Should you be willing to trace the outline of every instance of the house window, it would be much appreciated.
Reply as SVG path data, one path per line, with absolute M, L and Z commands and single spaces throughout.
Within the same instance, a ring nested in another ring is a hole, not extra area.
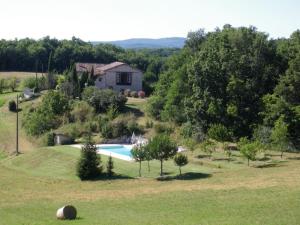
M 128 72 L 117 72 L 116 75 L 116 84 L 119 85 L 131 85 L 132 81 L 132 73 Z

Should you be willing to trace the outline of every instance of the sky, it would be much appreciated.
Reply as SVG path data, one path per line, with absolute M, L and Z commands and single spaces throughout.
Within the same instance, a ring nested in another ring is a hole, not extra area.
M 37 39 L 47 36 L 63 39 L 70 39 L 74 36 L 86 41 L 109 41 L 135 38 L 186 37 L 188 32 L 203 28 L 207 31 L 212 31 L 217 27 L 222 27 L 225 23 L 236 27 L 253 25 L 260 31 L 268 33 L 271 38 L 289 37 L 292 32 L 300 28 L 300 0 L 294 0 L 0 0 L 0 39 L 18 39 L 27 37 Z

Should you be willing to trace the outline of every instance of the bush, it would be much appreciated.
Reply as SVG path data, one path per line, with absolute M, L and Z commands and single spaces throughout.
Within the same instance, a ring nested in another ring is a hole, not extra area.
M 159 96 L 153 96 L 149 98 L 147 105 L 147 112 L 148 112 L 150 116 L 154 117 L 156 119 L 160 119 L 160 114 L 162 110 L 164 107 L 164 101 L 163 97 Z
M 130 97 L 131 90 L 130 89 L 126 89 L 124 92 L 124 94 L 126 97 Z
M 30 109 L 24 112 L 24 115 L 22 120 L 22 124 L 25 129 L 26 133 L 30 135 L 37 136 L 43 134 L 49 130 L 57 128 L 60 123 L 60 120 L 51 112 L 44 111 L 40 108 L 34 109 L 30 108 Z
M 131 97 L 137 98 L 138 96 L 138 95 L 137 91 L 131 91 L 130 94 Z
M 152 128 L 154 124 L 152 120 L 147 120 L 145 126 L 146 124 L 146 128 Z
M 126 121 L 125 121 L 121 119 L 117 119 L 115 120 L 111 123 L 112 129 L 112 137 L 115 138 L 120 137 L 124 135 L 127 135 L 127 132 Z
M 92 106 L 95 108 L 96 112 L 106 112 L 111 105 L 112 107 L 112 105 L 116 107 L 118 111 L 122 111 L 124 109 L 127 98 L 123 95 L 119 94 L 112 90 L 108 89 L 99 89 L 95 87 L 88 87 L 86 88 L 85 88 L 82 94 L 82 99 L 87 102 Z
M 6 81 L 6 80 L 2 78 L 1 80 L 0 78 L 0 94 L 4 92 L 3 91 L 7 88 Z
M 138 97 L 143 98 L 145 98 L 145 92 L 143 91 L 139 91 L 138 93 Z
M 224 126 L 221 124 L 213 124 L 208 130 L 208 136 L 213 139 L 217 141 L 224 142 L 224 141 L 228 141 L 230 140 L 232 135 L 230 131 Z
M 104 138 L 108 138 L 107 139 L 113 138 L 112 126 L 110 122 L 106 122 L 108 123 L 103 124 L 100 129 L 102 137 Z
M 32 89 L 36 88 L 36 87 L 40 90 L 42 90 L 46 89 L 46 79 L 43 77 L 39 77 L 36 83 L 36 78 L 34 77 L 29 77 L 24 79 L 23 79 L 21 83 L 21 85 L 23 88 L 27 88 L 25 87 Z M 36 86 L 37 84 L 39 86 Z
M 161 134 L 171 134 L 173 130 L 174 129 L 170 126 L 162 123 L 158 123 L 154 125 L 154 130 L 155 128 L 156 133 Z
M 43 136 L 43 140 L 42 141 L 44 146 L 54 146 L 55 144 L 54 140 L 54 136 L 55 136 L 53 132 L 49 132 L 47 133 Z
M 107 167 L 106 165 L 107 171 L 107 175 L 110 179 L 113 175 L 115 173 L 113 172 L 114 166 L 113 160 L 111 156 L 109 156 L 107 163 Z
M 10 100 L 12 101 L 9 101 L 8 107 L 9 111 L 14 112 L 16 112 L 17 108 L 16 103 L 14 100 Z
M 69 107 L 68 100 L 66 97 L 66 96 L 59 92 L 55 91 L 49 91 L 43 98 L 42 100 L 41 109 L 48 113 L 51 112 L 55 115 L 61 115 L 65 112 L 69 110 Z
M 177 153 L 174 158 L 175 165 L 176 164 L 179 168 L 180 175 L 182 174 L 181 171 L 181 167 L 186 165 L 188 164 L 188 160 L 187 156 L 180 153 Z
M 139 134 L 142 133 L 142 129 L 139 125 L 135 120 L 130 120 L 129 122 L 128 120 L 126 127 L 128 132 L 127 132 L 129 135 L 133 133 L 134 132 L 135 134 Z
M 83 122 L 84 122 L 91 119 L 93 116 L 94 112 L 94 108 L 90 106 L 87 102 L 81 101 L 80 102 L 76 102 L 73 106 L 73 108 L 70 113 L 70 114 L 74 120 L 74 121 Z
M 249 163 L 250 159 L 252 161 L 256 160 L 256 154 L 258 153 L 259 149 L 259 143 L 257 142 L 251 142 L 249 141 L 245 138 L 241 138 L 238 144 L 239 146 L 240 151 L 244 158 L 245 157 L 247 159 L 248 165 L 249 167 Z
M 78 161 L 77 168 L 77 173 L 78 177 L 82 180 L 89 180 L 97 178 L 102 172 L 101 162 L 100 157 L 97 153 L 97 149 L 95 145 L 91 142 L 90 137 L 86 142 L 83 147 L 82 147 L 80 160 Z

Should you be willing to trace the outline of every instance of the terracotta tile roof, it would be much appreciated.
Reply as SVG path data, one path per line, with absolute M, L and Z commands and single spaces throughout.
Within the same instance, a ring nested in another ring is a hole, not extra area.
M 75 64 L 76 68 L 76 71 L 79 72 L 88 72 L 90 73 L 93 67 L 94 70 L 94 73 L 95 75 L 100 74 L 99 68 L 103 67 L 105 64 L 88 63 L 77 63 Z
M 118 67 L 122 65 L 125 65 L 125 63 L 121 62 L 112 62 L 114 63 L 107 64 L 103 66 L 99 69 L 101 69 L 101 71 L 105 72 L 111 69 Z
M 86 71 L 90 73 L 93 67 L 94 69 L 94 75 L 101 75 L 110 70 L 123 65 L 126 65 L 126 63 L 120 62 L 114 62 L 109 64 L 105 64 L 87 63 L 77 63 L 75 64 L 77 73 L 78 72 L 86 72 Z

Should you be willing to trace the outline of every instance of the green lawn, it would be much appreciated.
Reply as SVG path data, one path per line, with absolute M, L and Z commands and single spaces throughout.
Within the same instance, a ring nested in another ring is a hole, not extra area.
M 151 173 L 147 172 L 147 163 L 143 163 L 143 173 L 146 178 L 136 178 L 138 167 L 137 163 L 114 159 L 115 167 L 115 172 L 119 175 L 119 179 L 82 182 L 75 176 L 75 166 L 80 153 L 79 149 L 68 147 L 53 147 L 40 149 L 17 156 L 0 157 L 1 190 L 0 195 L 0 224 L 125 224 L 250 224 L 299 224 L 300 218 L 299 212 L 300 208 L 300 183 L 299 179 L 300 161 L 296 154 L 288 154 L 292 159 L 286 160 L 275 166 L 261 169 L 247 166 L 238 162 L 212 161 L 205 159 L 197 159 L 197 151 L 191 159 L 191 163 L 183 169 L 183 173 L 194 172 L 188 179 L 173 179 L 166 181 L 159 181 L 155 179 L 159 172 L 159 162 L 151 162 Z M 56 209 L 66 204 L 72 204 L 77 207 L 79 220 L 67 222 L 58 222 L 55 218 Z M 165 165 L 165 172 L 174 177 L 179 171 L 172 161 L 167 161 Z M 102 163 L 107 162 L 107 157 L 102 156 Z M 204 161 L 201 166 L 198 161 Z

